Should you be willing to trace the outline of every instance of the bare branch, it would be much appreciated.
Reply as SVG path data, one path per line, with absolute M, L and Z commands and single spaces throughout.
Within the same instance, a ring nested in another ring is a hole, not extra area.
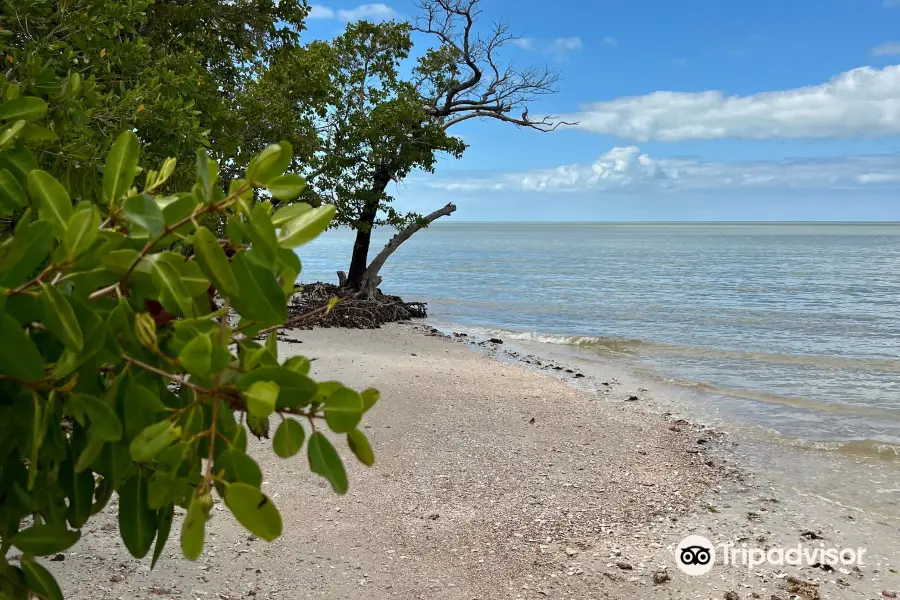
M 442 125 L 445 129 L 464 121 L 476 118 L 493 118 L 514 124 L 519 127 L 528 127 L 543 132 L 548 132 L 555 131 L 558 127 L 576 125 L 578 122 L 555 121 L 553 116 L 545 116 L 539 121 L 534 121 L 528 118 L 526 110 L 522 118 L 516 118 L 500 113 L 485 111 L 474 111 L 456 117 L 447 121 Z
M 439 52 L 445 52 L 448 65 L 443 74 L 450 73 L 451 77 L 430 77 L 424 68 L 417 71 L 416 85 L 428 100 L 423 107 L 424 111 L 445 129 L 472 118 L 492 118 L 541 131 L 552 131 L 560 126 L 574 123 L 558 122 L 550 115 L 538 120 L 528 118 L 528 105 L 540 97 L 556 92 L 560 74 L 547 67 L 521 69 L 502 63 L 498 55 L 501 49 L 518 38 L 510 33 L 507 23 L 495 23 L 488 33 L 483 35 L 476 30 L 480 0 L 418 0 L 417 5 L 422 14 L 414 24 L 415 30 L 435 36 L 440 44 Z M 521 112 L 521 117 L 512 116 Z

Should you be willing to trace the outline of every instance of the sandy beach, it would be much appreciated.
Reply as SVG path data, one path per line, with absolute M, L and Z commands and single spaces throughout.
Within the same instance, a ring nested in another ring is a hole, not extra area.
M 87 528 L 81 542 L 51 565 L 68 599 L 184 598 L 221 600 L 319 598 L 485 599 L 492 598 L 742 598 L 891 598 L 900 585 L 897 524 L 815 498 L 803 498 L 732 463 L 728 436 L 650 408 L 654 389 L 619 373 L 552 376 L 429 333 L 429 327 L 396 324 L 369 331 L 324 329 L 289 331 L 279 347 L 284 356 L 301 354 L 312 358 L 317 379 L 337 378 L 352 387 L 378 387 L 382 398 L 363 423 L 377 456 L 374 468 L 361 467 L 340 444 L 350 476 L 350 492 L 337 497 L 322 479 L 310 474 L 302 454 L 288 461 L 277 458 L 263 439 L 251 450 L 265 474 L 264 489 L 281 509 L 286 533 L 273 544 L 252 538 L 218 502 L 207 530 L 207 549 L 195 564 L 182 559 L 177 542 L 178 522 L 157 570 L 128 556 L 116 532 L 116 500 Z M 841 547 L 867 547 L 866 563 L 857 569 L 715 567 L 708 575 L 693 578 L 676 569 L 672 548 L 689 533 L 766 547 L 826 544 Z

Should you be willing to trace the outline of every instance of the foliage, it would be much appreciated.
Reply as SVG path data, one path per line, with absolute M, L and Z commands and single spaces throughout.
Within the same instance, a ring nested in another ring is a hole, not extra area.
M 311 184 L 320 197 L 336 204 L 337 222 L 360 230 L 383 224 L 400 227 L 413 221 L 419 215 L 398 213 L 392 206 L 393 199 L 386 189 L 392 180 L 401 180 L 416 169 L 433 172 L 438 156 L 443 152 L 459 158 L 466 147 L 460 139 L 449 135 L 439 123 L 429 118 L 423 110 L 423 99 L 415 83 L 402 77 L 399 70 L 412 49 L 411 28 L 407 23 L 379 23 L 358 22 L 348 25 L 346 31 L 330 43 L 333 63 L 332 93 L 326 117 L 319 122 L 323 142 L 319 152 L 307 161 L 317 176 L 310 178 Z
M 42 97 L 53 105 L 46 130 L 23 139 L 43 169 L 58 175 L 71 194 L 86 198 L 95 192 L 104 153 L 119 132 L 132 129 L 143 142 L 145 156 L 156 165 L 169 156 L 191 157 L 198 147 L 212 148 L 220 164 L 229 164 L 239 152 L 243 124 L 258 117 L 244 112 L 237 100 L 243 88 L 278 50 L 295 45 L 307 10 L 305 0 L 122 0 L 6 0 L 0 3 L 0 53 L 7 79 L 18 84 L 1 90 L 7 100 L 19 93 Z M 192 177 L 190 168 L 181 168 L 172 177 L 173 184 L 188 183 Z
M 558 76 L 550 69 L 518 69 L 500 62 L 498 55 L 505 45 L 515 40 L 504 23 L 496 24 L 484 34 L 479 27 L 479 0 L 419 0 L 420 17 L 414 23 L 349 23 L 344 33 L 329 41 L 282 49 L 248 88 L 246 104 L 265 105 L 269 129 L 260 128 L 246 136 L 245 143 L 258 147 L 261 140 L 286 138 L 298 144 L 309 184 L 303 198 L 312 203 L 328 201 L 337 207 L 335 225 L 351 226 L 357 233 L 346 285 L 355 292 L 370 296 L 378 279 L 378 264 L 367 262 L 372 229 L 385 224 L 413 232 L 431 223 L 420 214 L 396 211 L 389 189 L 390 182 L 401 182 L 416 169 L 432 173 L 441 154 L 459 158 L 467 148 L 463 140 L 448 133 L 453 126 L 473 119 L 492 119 L 539 131 L 553 131 L 559 124 L 549 115 L 533 121 L 528 115 L 529 103 L 554 91 Z M 414 32 L 434 42 L 410 62 Z M 298 72 L 315 74 L 309 80 L 293 77 Z
M 194 166 L 196 182 L 189 192 L 159 195 L 177 166 L 171 158 L 139 179 L 140 145 L 134 132 L 121 133 L 108 152 L 95 201 L 73 202 L 64 184 L 39 166 L 24 145 L 44 114 L 61 110 L 34 96 L 18 95 L 0 104 L 0 210 L 14 230 L 0 245 L 0 598 L 62 598 L 52 575 L 33 558 L 63 552 L 77 542 L 85 524 L 105 506 L 114 492 L 119 493 L 119 530 L 126 549 L 138 559 L 151 554 L 154 567 L 170 535 L 177 506 L 187 510 L 179 535 L 183 556 L 193 560 L 200 556 L 214 495 L 218 494 L 240 523 L 257 536 L 271 541 L 282 533 L 282 520 L 272 500 L 261 491 L 261 468 L 247 452 L 248 433 L 272 439 L 274 453 L 286 459 L 299 453 L 305 444 L 310 469 L 328 480 L 337 494 L 348 491 L 345 468 L 324 429 L 346 436 L 348 447 L 364 465 L 374 462 L 370 445 L 357 426 L 379 397 L 373 388 L 359 393 L 334 381 L 316 382 L 309 377 L 310 360 L 298 356 L 278 361 L 276 330 L 289 325 L 286 304 L 302 265 L 293 250 L 328 228 L 335 207 L 295 203 L 273 211 L 270 201 L 255 201 L 254 192 L 261 189 L 279 201 L 293 201 L 304 189 L 302 177 L 284 172 L 293 158 L 289 142 L 269 146 L 251 161 L 244 177 L 231 180 L 227 193 L 219 183 L 219 166 L 200 150 Z M 220 239 L 200 224 L 207 214 L 227 218 L 228 238 Z M 4 558 L 13 546 L 23 554 L 18 566 Z

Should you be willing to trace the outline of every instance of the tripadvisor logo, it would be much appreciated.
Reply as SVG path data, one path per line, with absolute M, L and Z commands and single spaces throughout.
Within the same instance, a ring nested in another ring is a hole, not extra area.
M 841 565 L 862 565 L 867 551 L 865 548 L 826 548 L 823 543 L 816 547 L 806 547 L 802 545 L 791 547 L 752 548 L 744 544 L 737 546 L 731 542 L 721 544 L 717 547 L 705 537 L 691 534 L 679 542 L 674 551 L 676 565 L 683 572 L 692 576 L 704 575 L 712 569 L 718 555 L 725 566 L 734 565 L 751 569 L 763 565 L 775 567 L 828 565 L 834 568 Z
M 678 568 L 685 573 L 692 576 L 704 575 L 711 570 L 715 562 L 715 547 L 707 538 L 697 535 L 690 535 L 683 539 L 675 549 L 675 558 Z

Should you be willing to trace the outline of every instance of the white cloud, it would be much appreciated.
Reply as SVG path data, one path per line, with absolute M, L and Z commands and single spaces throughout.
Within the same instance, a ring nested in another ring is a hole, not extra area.
M 323 5 L 315 4 L 310 5 L 311 10 L 308 18 L 313 19 L 338 19 L 342 21 L 348 22 L 360 20 L 379 21 L 394 19 L 397 15 L 396 11 L 388 5 L 381 3 L 373 3 L 360 5 L 354 8 L 335 10 L 329 7 Z
M 582 47 L 582 40 L 576 36 L 564 37 L 556 38 L 553 42 L 551 49 L 555 51 L 569 51 L 580 50 Z
M 671 191 L 697 189 L 715 189 L 732 190 L 741 188 L 822 189 L 854 189 L 891 186 L 894 190 L 900 182 L 900 155 L 883 155 L 817 159 L 723 163 L 684 158 L 653 159 L 634 146 L 614 147 L 590 164 L 576 164 L 526 172 L 491 173 L 452 179 L 432 176 L 418 180 L 420 184 L 430 188 L 462 192 L 489 191 L 574 192 L 614 190 L 625 191 Z
M 872 49 L 872 54 L 875 56 L 887 56 L 896 55 L 900 54 L 900 42 L 887 42 Z
M 577 127 L 597 133 L 617 136 L 623 139 L 673 141 L 697 139 L 743 138 L 748 139 L 877 137 L 900 134 L 900 64 L 879 69 L 863 67 L 841 73 L 824 84 L 779 91 L 765 92 L 747 96 L 726 96 L 720 91 L 686 92 L 657 91 L 643 96 L 628 97 L 585 105 L 581 112 L 561 117 L 567 121 L 579 121 Z
M 397 16 L 397 13 L 390 7 L 382 3 L 375 3 L 373 4 L 364 4 L 352 9 L 337 11 L 338 18 L 344 21 L 368 20 L 373 21 L 388 20 Z
M 521 38 L 516 38 L 510 41 L 512 44 L 524 50 L 532 51 L 536 49 L 535 42 L 535 38 L 523 37 Z
M 332 19 L 336 17 L 335 12 L 330 8 L 326 6 L 316 4 L 312 4 L 310 7 L 310 12 L 308 16 L 309 19 Z
M 620 43 L 619 42 L 616 37 L 609 36 L 608 35 L 602 37 L 602 42 L 607 45 L 612 46 L 616 46 Z

